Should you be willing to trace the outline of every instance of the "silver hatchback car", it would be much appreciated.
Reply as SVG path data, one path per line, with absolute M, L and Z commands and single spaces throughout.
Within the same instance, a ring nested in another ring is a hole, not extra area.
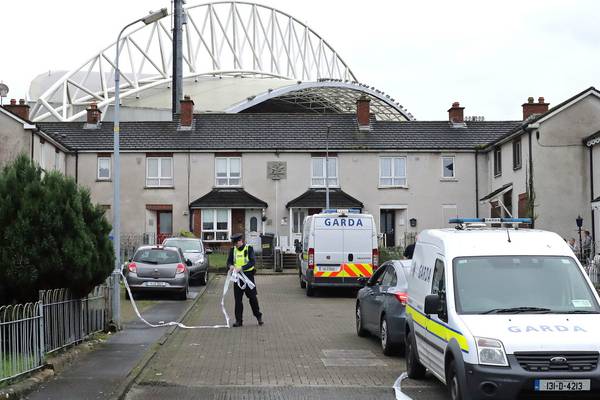
M 189 267 L 190 280 L 193 281 L 197 280 L 201 285 L 205 285 L 208 281 L 209 277 L 209 260 L 208 255 L 212 253 L 212 249 L 205 248 L 202 239 L 181 237 L 171 237 L 173 238 L 168 238 L 163 241 L 163 246 L 168 247 L 177 247 L 181 249 L 186 259 L 191 261 L 192 263 Z
M 132 260 L 128 264 L 125 269 L 127 282 L 133 294 L 143 291 L 166 291 L 176 293 L 180 300 L 186 300 L 189 289 L 189 272 L 188 268 L 192 263 L 186 259 L 181 249 L 176 247 L 168 247 L 160 246 L 143 246 L 137 249 Z

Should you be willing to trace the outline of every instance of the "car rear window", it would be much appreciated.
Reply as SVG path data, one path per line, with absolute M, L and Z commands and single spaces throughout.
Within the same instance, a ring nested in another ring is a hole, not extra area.
M 162 264 L 171 264 L 180 262 L 180 258 L 178 253 L 174 250 L 158 249 L 149 249 L 139 250 L 135 255 L 133 261 L 142 263 L 155 264 L 159 265 Z

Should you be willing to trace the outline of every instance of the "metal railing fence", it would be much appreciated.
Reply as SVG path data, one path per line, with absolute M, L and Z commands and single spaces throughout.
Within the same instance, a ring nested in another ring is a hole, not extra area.
M 107 283 L 94 288 L 90 294 L 83 298 L 74 298 L 67 289 L 58 289 L 39 291 L 39 302 L 32 303 L 0 306 L 0 383 L 7 381 L 40 368 L 44 365 L 44 356 L 58 350 L 81 342 L 93 334 L 107 329 L 111 311 L 111 294 L 110 277 Z

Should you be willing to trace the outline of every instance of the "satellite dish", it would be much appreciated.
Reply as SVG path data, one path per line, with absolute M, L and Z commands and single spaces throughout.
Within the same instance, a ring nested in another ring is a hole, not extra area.
M 7 97 L 8 91 L 9 93 L 9 88 L 6 84 L 2 83 L 0 83 L 0 97 Z

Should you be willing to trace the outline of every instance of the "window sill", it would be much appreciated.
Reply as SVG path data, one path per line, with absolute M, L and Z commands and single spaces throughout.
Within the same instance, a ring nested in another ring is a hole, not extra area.
M 522 167 L 522 165 L 520 165 L 516 167 L 513 167 L 513 170 L 516 171 L 521 169 Z
M 496 173 L 498 174 L 494 174 L 494 178 L 498 178 L 502 176 L 502 173 Z
M 389 189 L 403 189 L 408 190 L 409 188 L 409 186 L 407 185 L 400 185 L 396 186 L 378 186 L 378 189 L 386 190 Z
M 440 178 L 440 182 L 458 182 L 458 179 L 456 178 Z
M 96 179 L 96 182 L 112 182 L 112 179 Z
M 172 190 L 176 188 L 173 186 L 144 186 L 145 191 L 146 190 L 159 189 L 170 189 Z

